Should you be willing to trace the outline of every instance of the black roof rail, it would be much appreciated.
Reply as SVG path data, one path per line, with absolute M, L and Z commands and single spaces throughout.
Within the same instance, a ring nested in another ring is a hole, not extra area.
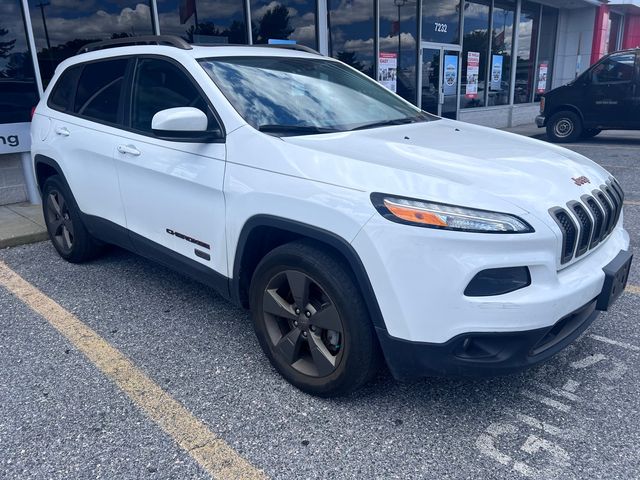
M 304 52 L 318 55 L 322 55 L 321 53 L 309 47 L 303 45 L 297 44 L 263 44 L 261 45 L 252 45 L 255 46 L 260 46 L 276 48 L 281 48 L 299 51 L 303 51 Z
M 303 45 L 297 44 L 254 44 L 250 45 L 246 44 L 215 43 L 194 43 L 193 46 L 212 47 L 261 47 L 280 48 L 301 51 L 317 55 L 322 55 L 321 53 L 309 47 Z
M 174 35 L 147 35 L 145 36 L 135 36 L 101 41 L 88 44 L 82 47 L 77 53 L 78 54 L 90 52 L 105 49 L 125 46 L 140 45 L 161 45 L 172 46 L 184 50 L 188 50 L 192 49 L 192 46 L 182 38 Z

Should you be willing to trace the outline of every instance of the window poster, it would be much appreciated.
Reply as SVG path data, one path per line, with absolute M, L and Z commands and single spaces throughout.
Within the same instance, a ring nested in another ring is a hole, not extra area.
M 473 52 L 469 51 L 467 57 L 467 73 L 466 96 L 468 98 L 473 99 L 477 98 L 478 94 L 478 79 L 479 75 L 480 53 L 478 52 Z
M 499 55 L 492 55 L 491 81 L 490 86 L 491 90 L 496 91 L 502 91 L 502 83 L 503 61 L 503 56 Z
M 397 53 L 388 53 L 380 52 L 378 65 L 379 65 L 378 81 L 385 87 L 391 91 L 396 92 L 397 86 Z
M 548 69 L 548 63 L 544 62 L 539 65 L 538 76 L 538 80 L 537 93 L 542 93 L 546 92 L 547 87 Z
M 456 95 L 457 90 L 458 70 L 458 55 L 445 55 L 444 70 L 444 74 L 443 91 L 444 95 Z

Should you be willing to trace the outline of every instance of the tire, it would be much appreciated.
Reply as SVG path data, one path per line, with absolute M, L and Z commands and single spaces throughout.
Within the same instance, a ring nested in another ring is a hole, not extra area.
M 601 133 L 603 131 L 600 129 L 585 129 L 582 134 L 582 138 L 585 139 L 590 139 L 595 137 Z
M 559 143 L 570 143 L 579 140 L 583 131 L 581 118 L 575 112 L 569 111 L 562 111 L 553 115 L 550 119 L 547 126 L 547 136 L 552 142 Z
M 93 258 L 101 251 L 100 244 L 90 235 L 81 219 L 80 212 L 73 196 L 66 184 L 59 175 L 53 175 L 46 180 L 43 186 L 43 212 L 49 237 L 59 255 L 64 259 L 73 263 L 81 263 Z
M 377 338 L 363 298 L 350 271 L 330 252 L 310 242 L 296 241 L 276 248 L 264 257 L 255 270 L 250 286 L 250 303 L 254 326 L 260 345 L 276 370 L 289 382 L 304 392 L 317 396 L 326 397 L 345 395 L 357 389 L 374 377 L 379 368 L 381 359 Z

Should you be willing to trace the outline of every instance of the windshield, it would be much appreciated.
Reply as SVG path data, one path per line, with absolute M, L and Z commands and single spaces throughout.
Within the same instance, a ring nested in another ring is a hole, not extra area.
M 318 59 L 279 57 L 226 57 L 201 60 L 201 65 L 241 116 L 252 126 L 266 133 L 281 135 L 297 135 L 332 132 L 427 121 L 437 118 L 422 112 L 367 77 L 338 62 Z

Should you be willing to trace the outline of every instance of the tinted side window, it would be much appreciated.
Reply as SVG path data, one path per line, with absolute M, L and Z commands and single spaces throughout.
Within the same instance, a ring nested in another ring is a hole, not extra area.
M 210 129 L 215 122 L 210 113 L 207 103 L 190 78 L 176 66 L 167 61 L 156 59 L 140 59 L 137 65 L 133 88 L 131 123 L 132 128 L 145 132 L 152 133 L 151 124 L 153 116 L 161 110 L 178 107 L 195 107 L 206 113 L 209 118 L 209 125 Z
M 611 56 L 596 66 L 593 71 L 593 83 L 597 84 L 612 83 L 624 83 L 633 81 L 635 66 L 635 53 L 623 53 Z
M 74 111 L 78 115 L 103 122 L 116 123 L 118 119 L 118 108 L 123 85 L 123 81 L 128 59 L 117 59 L 97 62 L 86 64 L 80 77 L 76 94 Z
M 54 109 L 64 112 L 73 111 L 73 103 L 75 96 L 77 82 L 83 66 L 75 66 L 67 69 L 63 73 L 54 87 L 49 100 L 49 106 Z

